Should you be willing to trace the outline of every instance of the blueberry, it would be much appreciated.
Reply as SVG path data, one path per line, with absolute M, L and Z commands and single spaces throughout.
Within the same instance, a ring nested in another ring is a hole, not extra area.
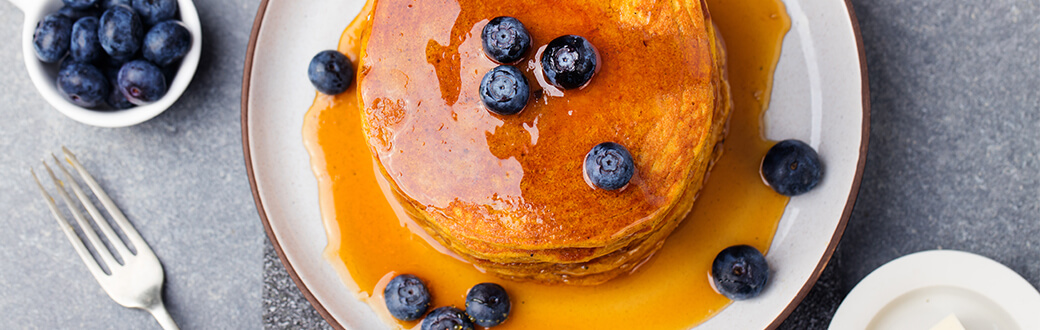
M 466 297 L 466 312 L 476 325 L 484 327 L 492 327 L 500 324 L 506 320 L 510 311 L 511 306 L 509 297 L 504 288 L 497 284 L 493 283 L 481 283 L 470 289 Z
M 132 8 L 132 1 L 130 0 L 101 0 L 100 2 L 101 8 L 106 9 L 119 5 L 127 6 Z
M 70 65 L 74 63 L 78 63 L 80 62 L 75 60 L 70 56 L 65 56 L 59 63 L 58 69 L 59 71 L 63 70 Z
M 118 86 L 118 74 L 119 70 L 117 66 L 116 68 L 105 68 L 101 69 L 107 80 L 112 88 L 105 100 L 110 107 L 116 110 L 128 109 L 136 106 L 125 97 Z
M 123 6 L 116 6 L 106 10 L 101 17 L 98 33 L 99 40 L 106 53 L 116 58 L 123 58 L 134 55 L 140 48 L 144 32 L 144 28 L 137 13 L 133 9 Z
M 331 95 L 336 95 L 342 93 L 348 89 L 353 78 L 353 66 L 346 56 L 334 50 L 327 50 L 319 53 L 313 57 L 309 65 L 308 72 L 308 76 L 311 82 L 317 90 L 324 94 Z
M 604 142 L 593 147 L 586 156 L 584 162 L 584 174 L 586 179 L 593 185 L 602 189 L 609 190 L 614 190 L 622 188 L 628 184 L 635 172 L 635 166 L 631 155 L 625 147 L 619 144 L 611 142 Z
M 167 86 L 165 78 L 158 67 L 147 61 L 143 60 L 134 60 L 123 65 L 118 73 L 117 82 L 118 88 L 123 95 L 132 103 L 138 105 L 144 105 L 159 100 L 167 92 Z
M 502 115 L 510 115 L 518 113 L 527 105 L 530 93 L 530 89 L 528 81 L 524 75 L 515 67 L 508 65 L 501 65 L 486 73 L 483 78 L 479 88 L 479 92 L 482 102 L 488 110 L 494 113 Z
M 717 255 L 712 264 L 711 276 L 714 287 L 719 293 L 733 300 L 744 300 L 755 297 L 760 293 L 769 280 L 769 267 L 763 255 L 756 248 L 746 245 L 730 246 L 723 250 Z
M 72 29 L 70 52 L 70 56 L 75 60 L 81 62 L 90 62 L 100 58 L 104 51 L 101 47 L 98 38 L 98 30 L 99 22 L 97 18 L 88 16 L 77 20 Z
M 421 324 L 421 330 L 473 330 L 474 326 L 465 312 L 454 307 L 445 306 L 437 308 L 430 312 L 423 320 Z
M 57 13 L 61 15 L 69 18 L 74 21 L 86 17 L 100 17 L 101 12 L 98 8 L 94 7 L 87 8 L 82 10 L 71 7 L 67 5 L 57 11 Z
M 802 194 L 811 190 L 819 183 L 823 171 L 821 162 L 816 151 L 803 142 L 796 140 L 784 140 L 771 147 L 763 159 L 761 167 L 762 176 L 769 186 L 779 193 L 788 196 L 794 196 Z
M 59 71 L 57 79 L 57 87 L 60 93 L 68 100 L 78 106 L 89 108 L 95 107 L 104 103 L 105 98 L 110 90 L 110 85 L 100 70 L 90 64 L 73 62 L 66 65 L 63 69 Z
M 144 58 L 160 66 L 167 66 L 179 60 L 185 56 L 191 47 L 192 40 L 192 36 L 185 26 L 179 22 L 174 20 L 169 20 L 160 23 L 151 28 L 145 36 L 142 51 Z
M 570 89 L 579 88 L 587 84 L 596 72 L 599 60 L 597 51 L 590 42 L 581 36 L 571 35 L 565 35 L 552 40 L 547 46 L 541 57 L 541 65 L 548 82 L 563 89 Z
M 407 274 L 403 274 L 395 277 L 389 282 L 384 290 L 384 296 L 386 305 L 391 314 L 396 318 L 405 321 L 411 321 L 419 319 L 427 310 L 431 301 L 431 296 L 426 286 L 420 279 L 413 275 Z
M 521 22 L 513 17 L 503 16 L 499 16 L 489 21 L 482 30 L 482 40 L 484 53 L 492 60 L 498 63 L 512 63 L 520 60 L 530 47 L 531 41 L 530 35 Z
M 82 10 L 92 8 L 98 1 L 96 0 L 62 0 L 65 5 L 74 9 Z
M 177 13 L 177 0 L 132 0 L 132 6 L 141 16 L 142 21 L 147 25 L 151 26 L 163 21 L 174 18 Z
M 51 63 L 58 62 L 67 53 L 70 43 L 72 27 L 72 21 L 67 17 L 57 14 L 51 14 L 44 17 L 36 26 L 33 36 L 33 43 L 36 55 L 42 62 Z

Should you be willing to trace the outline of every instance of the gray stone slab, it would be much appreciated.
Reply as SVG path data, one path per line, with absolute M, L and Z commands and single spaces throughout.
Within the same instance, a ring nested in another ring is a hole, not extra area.
M 49 214 L 28 173 L 30 166 L 40 170 L 39 159 L 65 145 L 74 151 L 131 220 L 163 261 L 166 275 L 165 299 L 173 317 L 184 329 L 221 329 L 260 328 L 264 233 L 259 222 L 246 177 L 241 147 L 239 105 L 244 55 L 258 0 L 228 0 L 220 1 L 195 1 L 200 13 L 204 37 L 202 60 L 190 88 L 173 107 L 155 119 L 133 127 L 114 129 L 95 128 L 72 121 L 49 106 L 34 89 L 24 68 L 21 47 L 22 14 L 10 3 L 0 0 L 0 107 L 0 206 L 4 211 L 0 239 L 0 329 L 154 329 L 159 327 L 147 312 L 120 307 L 103 292 L 85 268 Z
M 268 329 L 333 329 L 308 302 L 289 275 L 270 242 L 267 242 L 264 252 L 264 264 L 263 319 L 264 327 Z

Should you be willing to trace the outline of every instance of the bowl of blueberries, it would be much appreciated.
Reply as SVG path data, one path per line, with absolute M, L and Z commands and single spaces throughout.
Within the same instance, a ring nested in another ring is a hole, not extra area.
M 9 0 L 24 12 L 23 55 L 28 73 L 34 85 L 48 103 L 65 115 L 84 124 L 102 127 L 126 127 L 146 121 L 168 109 L 187 88 L 198 66 L 201 53 L 201 25 L 193 0 Z

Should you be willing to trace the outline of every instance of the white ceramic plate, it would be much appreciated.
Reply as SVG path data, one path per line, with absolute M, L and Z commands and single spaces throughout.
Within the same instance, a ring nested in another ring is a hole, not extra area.
M 812 287 L 842 234 L 856 196 L 866 152 L 869 117 L 867 87 L 857 26 L 849 4 L 839 0 L 786 0 L 792 26 L 785 40 L 777 69 L 771 106 L 766 116 L 769 139 L 797 138 L 815 147 L 826 165 L 826 175 L 814 191 L 791 199 L 766 257 L 774 271 L 772 282 L 759 298 L 730 305 L 697 329 L 746 329 L 775 327 L 784 319 Z M 319 208 L 316 182 L 302 140 L 302 120 L 315 95 L 305 72 L 312 56 L 323 49 L 335 49 L 342 31 L 364 4 L 362 0 L 318 0 L 310 1 L 268 0 L 261 2 L 245 64 L 242 113 L 244 153 L 258 209 L 271 240 L 298 286 L 322 315 L 334 326 L 356 329 L 385 328 L 368 306 L 355 298 L 321 254 L 327 243 Z
M 907 329 L 929 329 L 950 314 L 955 314 L 966 329 L 1040 329 L 1040 293 L 1027 281 L 1011 269 L 991 259 L 965 252 L 945 250 L 936 250 L 916 253 L 898 258 L 875 270 L 865 278 L 850 292 L 836 312 L 829 328 L 833 330 L 876 329 L 896 330 Z

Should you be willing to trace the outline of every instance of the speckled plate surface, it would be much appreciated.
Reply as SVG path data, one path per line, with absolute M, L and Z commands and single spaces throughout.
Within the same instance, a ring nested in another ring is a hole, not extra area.
M 843 232 L 856 197 L 866 155 L 869 114 L 868 96 L 859 31 L 849 3 L 838 0 L 785 0 L 793 27 L 786 37 L 777 69 L 770 108 L 766 115 L 769 139 L 798 138 L 815 147 L 826 164 L 827 173 L 816 190 L 790 200 L 767 256 L 773 272 L 772 282 L 759 298 L 732 304 L 696 329 L 744 329 L 776 327 L 804 297 L 825 266 Z M 362 7 L 363 0 L 319 0 L 311 1 L 265 0 L 260 5 L 245 63 L 242 103 L 242 132 L 246 163 L 259 213 L 270 238 L 287 269 L 309 301 L 334 327 L 354 329 L 386 328 L 366 304 L 356 298 L 321 254 L 327 243 L 319 208 L 317 183 L 312 173 L 301 131 L 304 116 L 315 95 L 305 73 L 311 57 L 322 49 L 335 49 L 342 31 Z

